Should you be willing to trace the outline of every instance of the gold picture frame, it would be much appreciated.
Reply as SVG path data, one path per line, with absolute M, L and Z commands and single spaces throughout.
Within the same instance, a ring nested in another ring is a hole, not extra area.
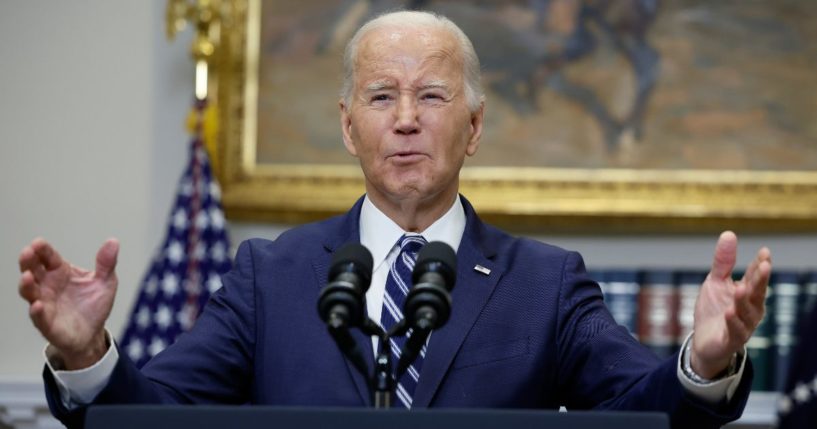
M 543 232 L 594 232 L 661 233 L 708 232 L 729 228 L 744 232 L 817 232 L 817 173 L 810 171 L 705 170 L 594 168 L 465 167 L 461 174 L 461 191 L 472 203 L 484 219 L 510 229 Z M 215 164 L 223 190 L 223 203 L 229 219 L 297 223 L 314 220 L 346 211 L 364 191 L 362 175 L 357 166 L 326 164 L 292 164 L 282 165 L 257 163 L 255 142 L 261 0 L 223 0 L 218 49 L 211 66 L 210 93 L 218 110 L 219 125 Z

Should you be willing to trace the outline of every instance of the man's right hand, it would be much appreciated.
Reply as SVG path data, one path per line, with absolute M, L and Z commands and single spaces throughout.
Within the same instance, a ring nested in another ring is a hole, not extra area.
M 118 282 L 115 272 L 119 243 L 116 239 L 108 239 L 97 252 L 95 271 L 90 271 L 74 266 L 62 258 L 56 250 L 43 239 L 38 238 L 21 251 L 19 262 L 21 274 L 18 293 L 30 304 L 29 314 L 33 323 L 41 333 L 58 351 L 66 370 L 75 370 L 89 367 L 101 359 L 107 350 L 104 326 L 112 308 Z

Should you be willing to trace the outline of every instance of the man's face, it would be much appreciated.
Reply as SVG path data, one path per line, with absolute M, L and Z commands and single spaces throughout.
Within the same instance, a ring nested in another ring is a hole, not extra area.
M 353 92 L 349 106 L 341 105 L 341 119 L 345 147 L 352 155 L 359 158 L 366 180 L 367 193 L 376 201 L 386 198 L 394 204 L 411 198 L 426 203 L 441 198 L 453 198 L 458 188 L 458 177 L 465 155 L 473 155 L 477 150 L 482 127 L 483 107 L 472 113 L 468 109 L 464 92 L 463 61 L 456 39 L 445 30 L 425 27 L 410 28 L 385 27 L 373 30 L 360 41 L 355 67 L 356 72 Z

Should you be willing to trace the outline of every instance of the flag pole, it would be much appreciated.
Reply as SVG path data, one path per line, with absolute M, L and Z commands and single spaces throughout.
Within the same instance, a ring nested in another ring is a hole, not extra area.
M 195 63 L 195 96 L 197 100 L 205 100 L 208 96 L 208 71 L 217 47 L 217 34 L 219 30 L 221 18 L 220 8 L 222 3 L 218 0 L 168 0 L 166 11 L 166 35 L 169 41 L 174 40 L 176 35 L 189 24 L 193 25 L 196 33 L 191 48 L 191 53 Z
M 195 100 L 187 121 L 187 129 L 193 136 L 201 139 L 215 171 L 219 171 L 217 151 L 218 117 L 217 106 L 213 99 L 215 82 L 210 79 L 220 44 L 220 34 L 222 30 L 222 22 L 235 2 L 219 0 L 168 0 L 166 7 L 166 36 L 170 42 L 189 25 L 194 29 L 195 33 L 190 52 L 195 63 L 194 92 Z

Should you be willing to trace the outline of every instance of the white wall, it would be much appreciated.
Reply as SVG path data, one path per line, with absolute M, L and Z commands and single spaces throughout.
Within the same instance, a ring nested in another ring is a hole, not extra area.
M 91 268 L 96 250 L 106 237 L 117 236 L 122 242 L 119 271 L 122 281 L 109 326 L 116 333 L 120 332 L 137 285 L 150 255 L 160 241 L 175 182 L 186 156 L 187 137 L 182 126 L 192 91 L 190 63 L 187 55 L 189 41 L 165 42 L 163 32 L 164 1 L 113 2 L 102 0 L 80 2 L 4 1 L 0 7 L 0 170 L 0 278 L 4 285 L 0 290 L 0 379 L 38 379 L 42 364 L 41 352 L 44 342 L 28 321 L 27 307 L 17 294 L 19 250 L 37 235 L 48 238 L 71 262 Z
M 192 68 L 188 55 L 190 33 L 171 44 L 164 39 L 164 0 L 121 2 L 100 0 L 73 2 L 20 1 L 0 2 L 0 239 L 0 352 L 0 379 L 38 380 L 41 369 L 43 341 L 28 321 L 25 303 L 17 296 L 17 256 L 20 249 L 38 234 L 52 241 L 65 256 L 79 265 L 90 266 L 97 247 L 109 236 L 118 236 L 122 242 L 119 271 L 121 286 L 109 326 L 115 334 L 120 333 L 136 288 L 152 252 L 160 244 L 176 181 L 185 161 L 188 139 L 182 127 L 192 96 Z M 707 267 L 715 236 L 695 236 L 665 236 L 607 237 L 551 236 L 539 238 L 583 252 L 592 267 Z M 741 237 L 742 264 L 761 243 L 772 247 L 777 268 L 817 268 L 817 233 L 806 236 Z M 231 226 L 233 242 L 252 236 L 274 237 L 287 226 L 244 224 Z

